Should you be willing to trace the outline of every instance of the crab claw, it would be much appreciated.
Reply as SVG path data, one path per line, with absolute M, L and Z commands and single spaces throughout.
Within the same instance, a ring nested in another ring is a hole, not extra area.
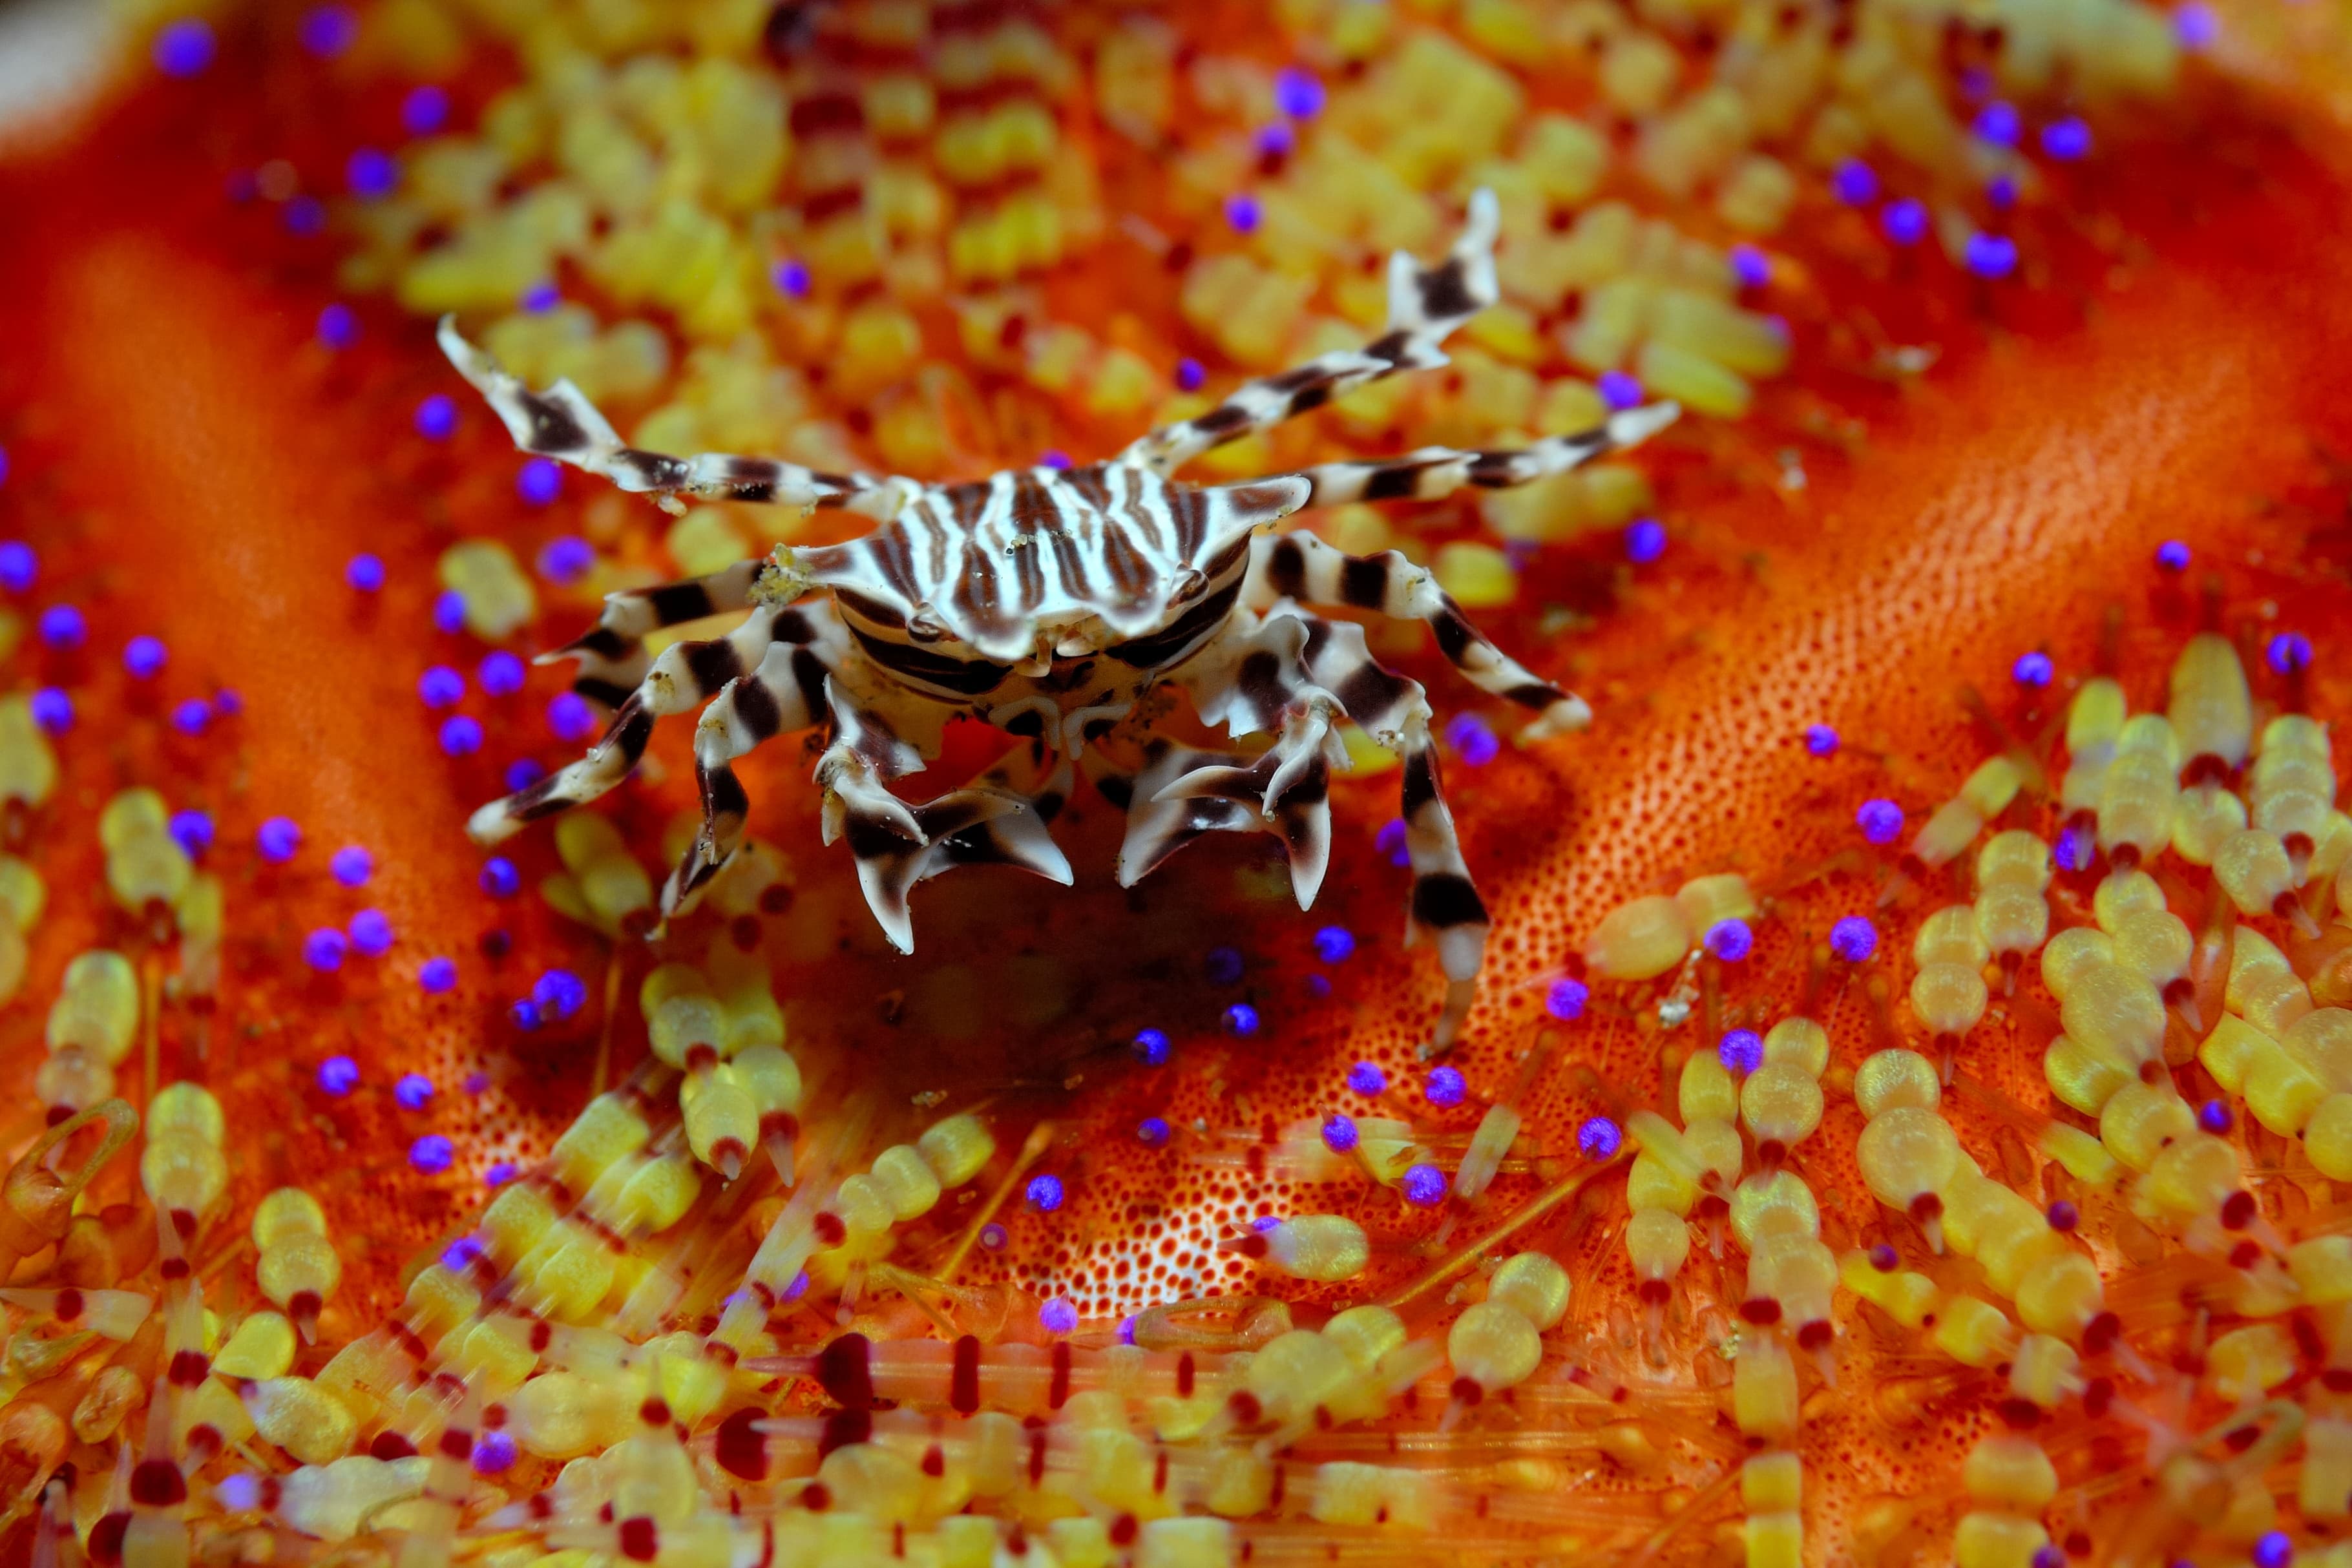
M 1310 907 L 1328 869 L 1329 850 L 1328 767 L 1318 747 L 1305 749 L 1301 765 L 1284 780 L 1286 760 L 1279 749 L 1251 758 L 1172 747 L 1149 763 L 1138 779 L 1117 868 L 1120 886 L 1132 886 L 1184 845 L 1210 831 L 1266 831 L 1282 841 L 1289 864 L 1295 896 L 1301 909 Z M 1272 805 L 1266 800 L 1279 782 L 1283 792 Z
M 914 885 L 960 865 L 1006 864 L 1024 869 L 1065 886 L 1074 881 L 1066 858 L 1049 832 L 1037 803 L 1007 790 L 978 785 L 956 790 L 912 809 L 921 837 L 911 843 L 889 831 L 850 823 L 849 839 L 866 900 L 893 946 L 902 953 L 912 952 L 913 939 L 908 896 Z

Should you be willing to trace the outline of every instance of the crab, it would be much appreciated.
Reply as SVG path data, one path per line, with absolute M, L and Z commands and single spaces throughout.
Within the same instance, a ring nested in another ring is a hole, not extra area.
M 704 821 L 660 895 L 666 920 L 728 864 L 743 841 L 750 802 L 734 764 L 772 737 L 815 728 L 824 841 L 847 839 L 867 904 L 894 947 L 912 951 L 909 890 L 958 864 L 1006 863 L 1067 885 L 1072 871 L 1048 827 L 1069 797 L 1081 756 L 1098 791 L 1128 818 L 1116 877 L 1130 887 L 1184 844 L 1209 832 L 1268 831 L 1281 841 L 1297 904 L 1310 906 L 1329 862 L 1329 776 L 1348 764 L 1340 726 L 1350 720 L 1402 759 L 1402 809 L 1412 881 L 1406 943 L 1433 942 L 1447 985 L 1433 1048 L 1451 1046 L 1473 1001 L 1489 925 L 1443 795 L 1425 690 L 1372 658 L 1361 625 L 1314 612 L 1321 605 L 1426 623 L 1453 666 L 1481 690 L 1533 712 L 1523 742 L 1585 727 L 1589 706 L 1519 664 L 1477 631 L 1430 572 L 1394 551 L 1358 557 L 1277 523 L 1312 507 L 1524 486 L 1645 439 L 1678 416 L 1672 402 L 1619 411 L 1595 429 L 1503 451 L 1424 447 L 1395 458 L 1334 462 L 1242 483 L 1193 486 L 1172 477 L 1192 458 L 1391 374 L 1444 366 L 1446 336 L 1496 299 L 1496 200 L 1481 190 L 1449 255 L 1427 268 L 1402 251 L 1390 258 L 1387 330 L 1372 342 L 1242 384 L 1207 412 L 1148 433 L 1106 463 L 1007 470 L 969 484 L 821 472 L 765 457 L 664 455 L 632 448 L 569 381 L 534 392 L 442 320 L 440 345 L 528 453 L 564 462 L 680 511 L 682 497 L 841 509 L 874 519 L 874 530 L 843 544 L 789 546 L 702 578 L 609 595 L 596 627 L 544 661 L 576 658 L 575 691 L 612 711 L 604 737 L 577 761 L 473 813 L 467 829 L 484 845 L 604 794 L 638 765 L 657 719 L 701 706 L 693 748 Z M 967 785 L 918 804 L 891 789 L 940 754 L 943 725 L 963 715 L 1029 742 Z M 1204 751 L 1152 731 L 1153 694 L 1174 686 L 1204 722 L 1250 748 Z M 725 637 L 677 643 L 650 658 L 645 640 L 659 629 L 738 611 L 744 619 Z M 1130 772 L 1102 760 L 1114 730 L 1138 741 Z

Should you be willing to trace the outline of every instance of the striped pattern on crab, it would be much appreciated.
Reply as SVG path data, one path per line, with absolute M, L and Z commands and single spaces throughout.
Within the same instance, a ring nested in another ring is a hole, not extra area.
M 1163 683 L 1183 688 L 1205 723 L 1275 739 L 1263 754 L 1210 753 L 1152 740 L 1139 774 L 1097 782 L 1129 816 L 1118 875 L 1129 886 L 1184 843 L 1208 831 L 1266 830 L 1283 842 L 1301 907 L 1312 902 L 1328 863 L 1328 773 L 1345 761 L 1335 727 L 1351 719 L 1403 757 L 1407 849 L 1414 875 L 1407 938 L 1434 940 L 1448 984 L 1433 1044 L 1450 1046 L 1470 1006 L 1488 925 L 1442 795 L 1424 691 L 1371 659 L 1360 627 L 1315 615 L 1312 606 L 1342 606 L 1427 623 L 1453 665 L 1480 689 L 1532 711 L 1528 739 L 1583 727 L 1591 715 L 1581 700 L 1539 679 L 1479 632 L 1428 572 L 1395 553 L 1351 558 L 1307 533 L 1269 531 L 1305 507 L 1522 486 L 1647 438 L 1677 416 L 1671 403 L 1617 413 L 1597 429 L 1506 451 L 1423 448 L 1397 458 L 1335 463 L 1234 485 L 1193 487 L 1171 477 L 1191 458 L 1394 372 L 1443 366 L 1445 336 L 1496 299 L 1494 200 L 1479 192 L 1454 250 L 1433 267 L 1391 257 L 1389 329 L 1374 342 L 1243 384 L 1206 413 L 1145 435 L 1107 464 L 1004 471 L 980 482 L 941 486 L 716 454 L 680 457 L 631 449 L 572 385 L 532 392 L 442 322 L 441 345 L 528 452 L 564 461 L 675 507 L 680 496 L 845 508 L 877 518 L 876 529 L 845 544 L 778 549 L 702 579 L 611 595 L 596 628 L 554 654 L 580 661 L 573 689 L 614 711 L 604 736 L 581 760 L 474 813 L 468 831 L 485 844 L 605 792 L 638 764 L 657 718 L 701 706 L 694 749 L 705 823 L 662 892 L 664 915 L 678 911 L 740 846 L 750 803 L 733 762 L 774 736 L 820 727 L 824 841 L 847 837 L 869 904 L 894 946 L 911 951 L 910 887 L 959 863 L 1012 863 L 1066 884 L 1071 873 L 1047 827 L 1069 794 L 1076 759 Z M 969 715 L 1032 742 L 1008 766 L 920 805 L 890 789 L 938 754 L 945 721 Z M 735 610 L 746 616 L 729 636 L 646 652 L 656 630 Z

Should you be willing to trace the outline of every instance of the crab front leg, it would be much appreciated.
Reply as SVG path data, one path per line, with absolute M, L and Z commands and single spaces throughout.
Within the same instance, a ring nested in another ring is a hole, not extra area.
M 1444 262 L 1424 269 L 1401 250 L 1389 258 L 1389 321 L 1382 336 L 1364 348 L 1327 353 L 1283 373 L 1243 383 L 1214 407 L 1194 417 L 1151 432 L 1131 444 L 1117 459 L 1166 475 L 1209 450 L 1314 409 L 1350 391 L 1399 371 L 1437 368 L 1448 362 L 1441 345 L 1451 332 L 1499 298 L 1492 251 L 1498 226 L 1498 209 L 1492 192 L 1481 189 L 1471 196 L 1465 227 Z
M 831 615 L 821 608 L 766 607 L 756 611 L 724 638 L 677 643 L 664 652 L 624 701 L 598 742 L 582 758 L 530 787 L 477 810 L 467 825 L 470 835 L 483 845 L 501 841 L 527 823 L 594 800 L 621 781 L 641 760 L 658 718 L 683 712 L 722 693 L 730 683 L 756 669 L 774 646 L 801 647 L 821 639 Z
M 437 342 L 455 368 L 479 392 L 506 425 L 520 449 L 594 473 L 625 492 L 653 494 L 667 510 L 684 510 L 677 496 L 802 507 L 835 507 L 887 520 L 920 486 L 909 478 L 821 472 L 778 459 L 708 453 L 684 457 L 628 447 L 590 400 L 566 379 L 536 392 L 457 331 L 452 316 L 438 322 Z

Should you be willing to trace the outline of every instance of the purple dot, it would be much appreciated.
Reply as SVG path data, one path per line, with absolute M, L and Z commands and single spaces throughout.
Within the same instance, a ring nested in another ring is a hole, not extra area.
M 2047 655 L 2039 652 L 2032 652 L 2020 656 L 2012 665 L 2012 677 L 2019 685 L 2030 687 L 2047 687 L 2055 674 L 2053 663 Z
M 552 582 L 568 585 L 578 581 L 594 569 L 595 550 L 585 539 L 568 536 L 551 541 L 540 551 L 535 564 L 541 576 Z
M 539 977 L 533 986 L 532 999 L 546 1016 L 560 1019 L 569 1018 L 584 1007 L 588 997 L 587 986 L 578 976 L 567 970 L 551 969 Z
M 1663 524 L 1654 517 L 1638 518 L 1625 529 L 1624 547 L 1628 559 L 1636 564 L 1649 564 L 1662 557 L 1667 543 L 1666 531 Z
M 1836 755 L 1840 746 L 1840 736 L 1832 727 L 1819 724 L 1808 727 L 1805 732 L 1805 743 L 1808 752 L 1814 757 L 1825 758 Z
M 1224 214 L 1229 225 L 1238 233 L 1246 234 L 1253 232 L 1259 225 L 1261 214 L 1259 205 L 1255 198 L 1245 193 L 1237 193 L 1227 198 L 1224 204 Z
M 444 591 L 436 598 L 432 611 L 433 620 L 436 630 L 446 633 L 455 633 L 461 630 L 465 622 L 466 606 L 463 596 L 455 590 Z
M 391 155 L 375 148 L 360 148 L 352 153 L 346 162 L 346 182 L 353 194 L 362 199 L 376 199 L 390 193 L 397 186 L 399 176 L 398 163 Z
M 2013 146 L 2021 131 L 2021 117 L 2014 107 L 2004 101 L 1997 100 L 1987 104 L 1979 111 L 1973 125 L 1974 134 L 1982 141 L 2002 147 Z
M 204 699 L 190 698 L 175 706 L 172 714 L 172 723 L 181 733 L 193 737 L 201 735 L 209 726 L 213 716 L 211 706 Z
M 1072 1333 L 1077 1326 L 1079 1316 L 1076 1306 L 1065 1299 L 1054 1298 L 1042 1303 L 1038 1314 L 1041 1326 L 1047 1333 L 1059 1336 Z
M 243 703 L 240 694 L 233 688 L 225 688 L 216 691 L 212 700 L 215 712 L 222 717 L 232 717 L 243 712 Z
M 1624 411 L 1639 406 L 1643 400 L 1643 392 L 1640 382 L 1632 375 L 1621 371 L 1604 371 L 1597 380 L 1597 388 L 1605 403 L 1612 410 Z
M 1500 752 L 1500 742 L 1493 728 L 1483 716 L 1474 714 L 1463 714 L 1449 721 L 1444 729 L 1444 739 L 1467 766 L 1482 767 L 1493 761 Z
M 586 700 L 575 693 L 567 691 L 559 695 L 551 701 L 547 712 L 548 726 L 559 739 L 572 742 L 584 741 L 594 734 L 598 727 L 596 716 Z
M 485 1475 L 499 1475 L 512 1467 L 518 1457 L 517 1444 L 512 1436 L 503 1429 L 491 1429 L 482 1433 L 474 1443 L 470 1462 L 475 1472 Z M 507 1173 L 505 1179 L 512 1179 L 512 1166 L 494 1166 L 486 1176 L 486 1180 L 502 1169 Z
M 1296 148 L 1296 136 L 1291 127 L 1286 122 L 1276 121 L 1265 126 L 1256 133 L 1255 143 L 1261 155 L 1276 158 L 1286 156 Z
M 1222 946 L 1211 949 L 1204 959 L 1204 973 L 1210 983 L 1221 986 L 1230 986 L 1238 983 L 1245 973 L 1245 960 L 1241 952 L 1235 947 Z
M 1335 1113 L 1326 1121 L 1321 1129 L 1321 1139 L 1332 1153 L 1344 1155 L 1355 1149 L 1360 1142 L 1360 1132 L 1353 1119 L 1342 1113 Z
M 123 661 L 126 669 L 134 678 L 144 679 L 151 678 L 162 670 L 167 661 L 167 652 L 164 644 L 158 639 L 152 636 L 142 635 L 132 638 L 124 647 Z
M 1326 964 L 1338 964 L 1349 958 L 1355 949 L 1356 940 L 1350 932 L 1342 926 L 1331 925 L 1319 928 L 1312 937 L 1313 946 L 1319 959 Z
M 167 832 L 191 860 L 200 859 L 215 843 L 216 829 L 213 819 L 208 813 L 195 810 L 187 810 L 173 814 L 167 827 Z
M 1999 280 L 2009 277 L 2016 270 L 2018 253 L 2015 242 L 2006 236 L 1979 232 L 1969 235 L 1964 249 L 1964 263 L 1970 272 L 1985 279 Z
M 2030 1560 L 2029 1568 L 2065 1568 L 2066 1560 L 2064 1552 L 2053 1543 L 2045 1542 L 2036 1548 Z
M 2208 5 L 2191 3 L 2179 5 L 2173 14 L 2176 35 L 2181 47 L 2192 52 L 2203 51 L 2218 40 L 2220 29 L 2218 17 Z
M 430 1134 L 418 1138 L 411 1146 L 408 1156 L 411 1164 L 418 1170 L 426 1174 L 439 1174 L 447 1170 L 454 1162 L 455 1149 L 450 1139 L 441 1134 Z
M 2066 117 L 2053 122 L 2044 128 L 2041 135 L 2042 149 L 2049 157 L 2063 162 L 2080 161 L 2091 152 L 2093 141 L 2092 133 L 2086 122 L 2078 117 Z
M 312 931 L 304 938 L 303 954 L 305 961 L 312 969 L 324 973 L 340 969 L 346 959 L 349 945 L 342 932 L 331 927 L 321 927 Z
M 520 890 L 520 879 L 519 872 L 512 862 L 503 857 L 492 857 L 483 864 L 478 880 L 481 889 L 494 897 L 504 898 L 512 896 Z
M 30 546 L 20 540 L 0 541 L 0 588 L 19 593 L 28 591 L 37 580 L 37 558 Z
M 1571 977 L 1562 977 L 1552 982 L 1547 989 L 1545 1003 L 1547 1012 L 1555 1019 L 1564 1021 L 1571 1021 L 1581 1016 L 1589 1000 L 1590 991 L 1585 983 Z
M 1849 160 L 1836 168 L 1832 178 L 1832 188 L 1837 198 L 1849 205 L 1861 206 L 1869 204 L 1876 198 L 1880 185 L 1875 173 L 1867 164 L 1858 160 Z
M 1763 1043 L 1761 1036 L 1753 1030 L 1737 1030 L 1727 1032 L 1718 1041 L 1717 1059 L 1727 1071 L 1743 1074 L 1755 1072 L 1763 1062 Z
M 414 425 L 418 434 L 430 440 L 438 441 L 446 439 L 454 433 L 457 421 L 457 405 L 449 396 L 435 393 L 421 400 L 414 413 Z
M 316 198 L 305 195 L 296 197 L 288 202 L 283 212 L 282 222 L 289 232 L 300 235 L 315 235 L 324 227 L 325 213 L 323 206 Z
M 1376 835 L 1374 848 L 1376 853 L 1385 858 L 1393 865 L 1401 867 L 1410 866 L 1410 858 L 1407 826 L 1401 819 L 1393 819 L 1382 826 Z
M 536 1030 L 541 1026 L 541 1017 L 539 1008 L 528 998 L 516 1000 L 509 1009 L 509 1018 L 517 1029 L 526 1032 Z
M 803 1268 L 785 1288 L 782 1294 L 782 1300 L 788 1302 L 798 1300 L 806 1293 L 812 1281 Z M 986 1237 L 983 1233 L 983 1245 Z
M 1197 360 L 1186 356 L 1178 361 L 1175 371 L 1175 382 L 1180 390 L 1190 392 L 1198 390 L 1205 383 L 1205 371 Z
M 2306 635 L 2297 632 L 2277 633 L 2268 643 L 2265 653 L 2266 661 L 2273 671 L 2282 674 L 2296 673 L 2310 667 L 2314 654 L 2313 645 Z
M 562 298 L 559 289 L 552 282 L 542 281 L 525 290 L 520 301 L 522 309 L 529 313 L 543 314 L 555 308 L 561 303 Z
M 361 1072 L 356 1061 L 349 1056 L 339 1055 L 325 1059 L 317 1069 L 316 1079 L 320 1089 L 331 1097 L 341 1098 L 352 1092 L 360 1082 Z
M 1410 1205 L 1424 1207 L 1433 1207 L 1444 1201 L 1448 1184 L 1444 1173 L 1433 1165 L 1422 1164 L 1412 1166 L 1405 1174 L 1402 1183 L 1403 1197 Z
M 385 580 L 385 568 L 381 559 L 373 554 L 362 553 L 353 556 L 347 563 L 344 575 L 348 586 L 359 591 L 372 593 L 382 590 Z
M 1066 1197 L 1065 1187 L 1061 1177 L 1048 1173 L 1032 1177 L 1024 1187 L 1024 1200 L 1040 1213 L 1051 1213 L 1062 1207 Z
M 1858 809 L 1855 821 L 1867 842 L 1882 845 L 1893 841 L 1902 831 L 1905 820 L 1903 811 L 1894 801 L 1881 799 L 1867 800 Z
M 421 1074 L 411 1073 L 403 1076 L 395 1083 L 394 1092 L 395 1101 L 404 1110 L 415 1111 L 424 1109 L 435 1096 L 435 1086 L 430 1079 Z
M 1741 244 L 1734 246 L 1730 253 L 1730 261 L 1736 280 L 1744 287 L 1754 288 L 1763 287 L 1769 282 L 1771 272 L 1769 261 L 1762 251 L 1750 245 Z
M 519 471 L 516 483 L 518 494 L 525 503 L 534 506 L 545 506 L 556 500 L 562 486 L 562 476 L 559 465 L 545 457 L 534 457 L 525 462 Z
M 1072 466 L 1072 460 L 1066 453 L 1057 448 L 1048 448 L 1040 456 L 1040 465 L 1055 470 L 1066 470 Z
M 2294 1556 L 2291 1538 L 2284 1531 L 2273 1531 L 2263 1535 L 2255 1543 L 2253 1560 L 2257 1568 L 2285 1568 Z
M 71 605 L 61 604 L 51 607 L 43 612 L 38 622 L 41 638 L 47 646 L 62 651 L 68 651 L 81 646 L 86 637 L 86 622 L 80 612 Z
M 775 265 L 771 273 L 772 282 L 778 291 L 793 299 L 805 298 L 811 291 L 812 282 L 810 271 L 804 264 L 797 260 L 787 260 Z
M 1170 1140 L 1172 1131 L 1170 1124 L 1164 1118 L 1154 1116 L 1143 1119 L 1137 1126 L 1137 1138 L 1148 1147 L 1156 1148 L 1164 1146 Z
M 1613 1157 L 1622 1146 L 1622 1133 L 1618 1124 L 1608 1116 L 1594 1116 L 1582 1123 L 1578 1131 L 1578 1147 L 1589 1159 L 1604 1160 Z
M 2159 545 L 2156 556 L 2157 565 L 2168 571 L 2178 572 L 2185 570 L 2190 562 L 2191 553 L 2189 547 L 2181 540 L 2168 540 Z
M 355 887 L 365 885 L 373 875 L 373 860 L 368 851 L 362 846 L 351 845 L 338 850 L 331 859 L 330 871 L 335 880 L 345 886 Z
M 1280 112 L 1294 119 L 1308 119 L 1320 111 L 1325 102 L 1325 90 L 1318 78 L 1305 70 L 1295 68 L 1286 68 L 1277 73 L 1275 83 L 1275 102 Z
M 414 89 L 404 99 L 401 111 L 403 127 L 412 135 L 420 136 L 426 135 L 438 129 L 446 120 L 448 110 L 448 99 L 446 91 L 437 86 L 427 84 Z
M 1377 1063 L 1363 1060 L 1352 1065 L 1347 1076 L 1348 1087 L 1356 1093 L 1368 1097 L 1380 1095 L 1385 1091 L 1387 1084 L 1385 1072 Z
M 289 819 L 280 816 L 266 820 L 257 831 L 257 846 L 263 859 L 273 863 L 282 863 L 291 859 L 299 847 L 302 836 L 299 826 Z
M 982 1228 L 980 1236 L 980 1243 L 985 1249 L 992 1251 L 1003 1250 L 1009 1239 L 1009 1233 L 1002 1224 L 992 1222 Z M 803 1279 L 806 1278 L 803 1270 Z
M 1987 186 L 1988 201 L 1996 211 L 2006 212 L 2015 205 L 2018 195 L 2018 185 L 2011 175 L 2003 174 L 1994 177 Z
M 1896 245 L 1906 246 L 1916 245 L 1927 234 L 1928 214 L 1924 204 L 1916 199 L 1905 198 L 1888 204 L 1881 212 L 1881 229 L 1887 238 Z
M 321 309 L 317 321 L 317 333 L 321 342 L 331 349 L 339 350 L 349 348 L 356 341 L 360 334 L 360 325 L 356 316 L 348 306 L 338 302 L 329 304 Z
M 469 756 L 478 752 L 484 743 L 484 731 L 478 721 L 468 716 L 457 715 L 448 718 L 441 726 L 438 734 L 438 744 L 445 754 L 454 758 Z
M 1742 920 L 1730 918 L 1717 923 L 1707 929 L 1702 943 L 1709 954 L 1724 963 L 1743 961 L 1752 949 L 1753 936 L 1750 927 Z
M 2053 846 L 2053 862 L 2059 870 L 2069 872 L 2080 872 L 2089 869 L 2095 851 L 2095 835 L 2086 828 L 2074 823 L 2061 828 Z
M 455 669 L 446 665 L 430 666 L 420 677 L 417 688 L 420 699 L 428 708 L 438 709 L 453 706 L 462 699 L 466 691 L 465 678 Z
M 367 909 L 356 913 L 351 919 L 348 928 L 352 947 L 363 956 L 379 956 L 388 950 L 394 941 L 394 933 L 388 919 L 380 910 Z
M 1466 1096 L 1466 1080 L 1459 1070 L 1450 1065 L 1441 1065 L 1432 1071 L 1425 1083 L 1423 1092 L 1428 1103 L 1440 1108 L 1450 1108 L 1463 1103 Z
M 1225 1009 L 1221 1018 L 1221 1026 L 1227 1033 L 1239 1037 L 1248 1037 L 1257 1032 L 1261 1024 L 1260 1015 L 1255 1008 L 1244 1003 L 1236 1003 Z
M 36 691 L 29 700 L 30 715 L 38 728 L 47 735 L 61 736 L 71 729 L 75 716 L 74 704 L 67 692 L 56 687 L 45 687 Z
M 1858 964 L 1867 960 L 1875 951 L 1878 942 L 1878 935 L 1873 923 L 1864 916 L 1850 915 L 1837 920 L 1831 928 L 1829 942 L 1833 955 L 1850 964 Z
M 351 9 L 341 5 L 321 5 L 313 8 L 305 15 L 300 26 L 300 38 L 304 47 L 320 57 L 332 57 L 346 51 L 356 39 L 359 29 L 358 18 Z
M 527 789 L 546 776 L 548 770 L 534 759 L 524 757 L 510 763 L 503 774 L 503 781 L 509 793 Z
M 511 1182 L 520 1174 L 518 1167 L 511 1163 L 502 1161 L 491 1165 L 483 1172 L 483 1180 L 486 1186 L 496 1188 Z
M 1873 1268 L 1881 1273 L 1891 1272 L 1899 1265 L 1900 1258 L 1895 1248 L 1888 1243 L 1881 1242 L 1871 1247 L 1868 1256 Z
M 427 959 L 419 970 L 418 978 L 421 988 L 431 994 L 446 993 L 455 987 L 457 977 L 456 965 L 453 960 L 446 956 L 437 956 Z
M 233 1473 L 224 1478 L 215 1490 L 215 1495 L 223 1510 L 233 1512 L 258 1511 L 261 1495 L 259 1481 L 255 1476 L 244 1473 Z
M 526 677 L 525 667 L 520 658 L 509 652 L 499 650 L 487 654 L 478 666 L 477 678 L 485 694 L 494 697 L 509 695 L 522 689 Z
M 2046 1212 L 2047 1220 L 2052 1228 L 2063 1232 L 2071 1232 L 2079 1224 L 2079 1211 L 2074 1204 L 2062 1199 L 2050 1204 Z
M 2200 1105 L 2198 1112 L 2198 1124 L 2202 1130 L 2215 1135 L 2223 1135 L 2231 1130 L 2233 1119 L 2230 1107 L 2220 1099 L 2209 1099 Z
M 155 65 L 166 76 L 184 79 L 199 74 L 208 68 L 215 54 L 215 40 L 210 26 L 202 20 L 191 17 L 173 21 L 158 31 L 152 49 Z

